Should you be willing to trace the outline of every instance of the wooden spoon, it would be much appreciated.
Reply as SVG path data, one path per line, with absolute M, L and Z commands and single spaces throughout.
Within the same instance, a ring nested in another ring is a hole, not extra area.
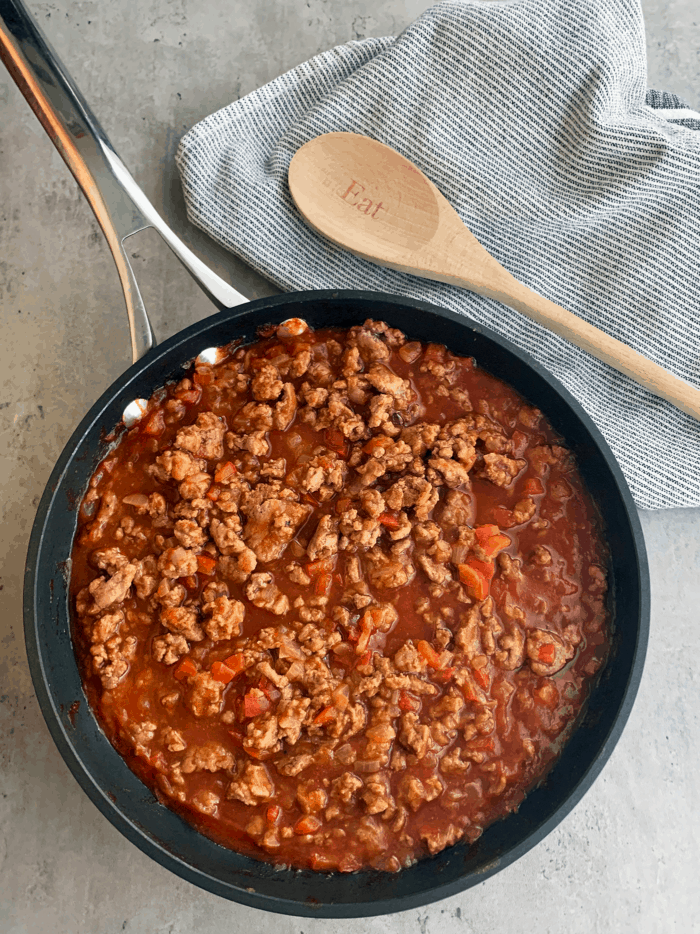
M 498 300 L 525 315 L 623 373 L 692 416 L 700 420 L 700 391 L 619 341 L 521 284 L 477 241 L 439 190 L 415 165 L 388 146 L 358 134 L 340 132 L 321 135 L 300 148 L 292 159 L 289 171 L 289 187 L 297 208 L 312 228 L 336 244 L 369 261 L 407 273 L 456 285 Z

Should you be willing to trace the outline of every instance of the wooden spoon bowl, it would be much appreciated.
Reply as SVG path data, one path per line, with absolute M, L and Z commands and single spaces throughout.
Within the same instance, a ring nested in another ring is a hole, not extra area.
M 371 138 L 352 133 L 338 132 L 318 136 L 299 149 L 290 163 L 289 186 L 294 202 L 307 223 L 320 234 L 356 255 L 377 264 L 425 278 L 446 282 L 498 300 L 549 329 L 700 420 L 700 391 L 616 339 L 520 283 L 478 242 L 440 191 L 413 163 L 391 148 Z

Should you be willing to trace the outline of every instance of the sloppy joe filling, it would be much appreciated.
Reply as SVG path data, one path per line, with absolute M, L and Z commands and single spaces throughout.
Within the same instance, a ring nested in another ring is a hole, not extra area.
M 609 648 L 605 600 L 607 559 L 595 512 L 571 456 L 540 413 L 504 382 L 437 344 L 419 344 L 381 322 L 313 332 L 294 318 L 247 345 L 224 348 L 216 365 L 196 363 L 182 380 L 154 394 L 141 421 L 123 434 L 94 475 L 80 509 L 72 563 L 74 640 L 90 701 L 110 741 L 163 802 L 221 844 L 276 863 L 347 872 L 368 866 L 393 871 L 462 840 L 475 841 L 487 825 L 516 808 L 530 787 L 544 775 L 569 734 Z

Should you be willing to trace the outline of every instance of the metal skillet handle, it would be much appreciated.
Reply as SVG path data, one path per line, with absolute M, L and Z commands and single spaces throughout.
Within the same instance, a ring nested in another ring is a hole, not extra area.
M 0 0 L 0 57 L 82 189 L 104 233 L 116 264 L 125 298 L 131 336 L 133 362 L 137 361 L 156 343 L 151 326 L 124 244 L 126 237 L 149 227 L 156 229 L 204 291 L 219 308 L 228 308 L 247 302 L 246 298 L 208 268 L 174 233 L 159 215 L 124 165 L 76 86 L 21 0 Z

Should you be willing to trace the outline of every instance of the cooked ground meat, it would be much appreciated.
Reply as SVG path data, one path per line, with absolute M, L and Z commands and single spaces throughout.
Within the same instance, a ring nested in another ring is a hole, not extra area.
M 290 865 L 350 871 L 369 865 L 392 872 L 460 840 L 474 841 L 488 823 L 511 812 L 546 771 L 574 724 L 608 649 L 605 549 L 574 461 L 541 415 L 502 382 L 440 346 L 411 342 L 381 322 L 312 333 L 296 318 L 247 347 L 230 347 L 216 366 L 196 364 L 184 379 L 152 397 L 143 421 L 126 432 L 96 474 L 81 508 L 73 558 L 74 637 L 89 697 L 108 735 L 136 772 L 169 804 L 222 844 Z

